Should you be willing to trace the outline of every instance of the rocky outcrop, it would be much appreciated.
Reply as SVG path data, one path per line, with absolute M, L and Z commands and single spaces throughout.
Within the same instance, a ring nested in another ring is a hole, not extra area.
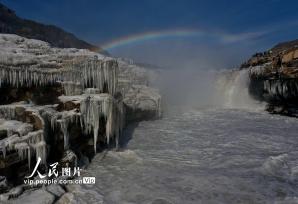
M 124 99 L 124 103 L 127 105 L 126 112 L 126 121 L 130 122 L 133 121 L 138 121 L 146 119 L 148 120 L 152 119 L 156 119 L 160 117 L 161 117 L 161 98 L 159 94 L 153 89 L 149 87 L 142 85 L 133 85 L 126 94 Z
M 23 19 L 18 17 L 13 10 L 9 9 L 4 5 L 0 3 L 0 33 L 16 34 L 23 37 L 36 39 L 44 41 L 50 43 L 53 47 L 68 48 L 72 48 L 87 49 L 105 54 L 109 54 L 99 47 L 88 43 L 84 41 L 79 39 L 72 34 L 67 32 L 60 28 L 52 25 L 46 25 L 30 20 Z
M 268 51 L 263 53 L 258 53 L 241 66 L 242 69 L 249 69 L 250 79 L 249 91 L 256 99 L 268 102 L 267 109 L 269 112 L 297 116 L 298 110 L 297 101 L 298 103 L 298 40 L 279 44 Z
M 44 168 L 49 161 L 60 161 L 58 170 L 65 166 L 76 166 L 90 159 L 96 151 L 108 146 L 118 147 L 118 142 L 125 124 L 132 121 L 157 118 L 161 116 L 161 98 L 156 90 L 147 86 L 149 82 L 146 70 L 121 59 L 116 59 L 86 50 L 71 48 L 55 48 L 42 41 L 29 39 L 11 34 L 0 34 L 0 99 L 2 99 L 0 103 L 0 175 L 5 176 L 7 184 L 2 192 L 8 191 L 10 187 L 20 183 L 20 179 L 27 175 L 31 167 L 35 165 L 39 157 Z M 37 192 L 42 194 L 47 192 Z M 53 196 L 49 196 L 50 201 Z

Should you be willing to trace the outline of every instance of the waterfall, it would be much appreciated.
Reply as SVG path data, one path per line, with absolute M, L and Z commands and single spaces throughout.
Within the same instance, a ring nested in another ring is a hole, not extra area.
M 222 73 L 218 76 L 216 83 L 216 98 L 217 104 L 225 108 L 253 109 L 256 110 L 260 109 L 264 109 L 264 105 L 261 103 L 255 100 L 250 96 L 248 87 L 250 82 L 249 72 L 246 68 L 242 70 L 234 70 Z

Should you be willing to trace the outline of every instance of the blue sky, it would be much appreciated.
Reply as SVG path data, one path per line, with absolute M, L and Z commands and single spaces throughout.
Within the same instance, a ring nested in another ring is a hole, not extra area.
M 143 41 L 125 45 L 108 50 L 111 54 L 119 56 L 130 57 L 140 61 L 167 66 L 179 67 L 183 66 L 228 67 L 237 65 L 256 51 L 262 51 L 279 42 L 298 38 L 298 1 L 294 0 L 212 0 L 205 1 L 199 0 L 72 0 L 51 0 L 47 1 L 37 0 L 0 0 L 0 1 L 16 11 L 17 15 L 44 23 L 57 25 L 85 40 L 95 44 L 102 45 L 126 36 L 135 35 L 146 32 L 153 32 L 166 30 L 189 29 L 202 31 L 205 35 L 188 37 L 182 36 L 173 36 Z

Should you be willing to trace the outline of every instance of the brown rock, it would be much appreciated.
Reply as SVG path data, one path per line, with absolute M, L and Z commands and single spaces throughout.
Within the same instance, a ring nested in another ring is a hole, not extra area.
M 294 49 L 296 50 L 292 50 L 283 55 L 282 59 L 282 63 L 288 63 L 296 59 L 298 59 L 298 49 Z
M 25 113 L 26 117 L 26 121 L 25 122 L 33 124 L 34 129 L 37 130 L 43 129 L 43 123 L 42 118 L 37 115 L 38 114 L 31 111 L 26 111 Z
M 62 104 L 63 108 L 62 106 L 63 110 L 64 110 L 68 111 L 74 109 L 79 109 L 80 108 L 80 104 L 79 103 L 75 103 L 72 101 L 68 101 Z
M 25 108 L 23 107 L 17 106 L 15 109 L 16 114 L 19 116 L 23 116 L 25 111 Z

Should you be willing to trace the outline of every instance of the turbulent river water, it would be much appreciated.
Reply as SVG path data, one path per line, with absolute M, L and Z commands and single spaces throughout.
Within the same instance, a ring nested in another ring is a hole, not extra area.
M 131 126 L 125 132 L 126 138 L 121 151 L 108 151 L 96 155 L 85 174 L 96 177 L 96 185 L 91 187 L 103 195 L 104 202 L 110 204 L 119 203 L 123 204 L 134 203 L 138 204 L 145 203 L 163 204 L 170 203 L 185 204 L 196 203 L 298 203 L 298 197 L 298 119 L 274 115 L 263 112 L 259 112 L 240 109 L 209 109 L 202 110 L 194 109 L 186 111 L 173 111 L 165 115 L 161 120 L 140 122 L 137 127 Z
M 216 83 L 212 82 L 213 75 L 199 73 L 186 75 L 184 81 L 182 73 L 170 75 L 166 93 L 171 93 L 167 97 L 168 101 L 175 101 L 178 105 L 168 106 L 162 119 L 153 121 L 144 121 L 127 128 L 122 139 L 122 149 L 118 151 L 106 151 L 96 155 L 84 175 L 96 177 L 96 184 L 85 188 L 101 193 L 100 200 L 109 204 L 166 204 L 170 203 L 181 204 L 197 204 L 222 203 L 226 204 L 241 203 L 269 203 L 298 203 L 298 119 L 270 114 L 264 111 L 262 105 L 250 98 L 248 91 L 249 76 L 245 69 L 228 75 L 221 75 Z M 86 199 L 93 202 L 98 202 L 93 200 L 86 195 Z M 211 92 L 215 92 L 215 97 L 209 97 Z M 207 101 L 216 101 L 215 106 Z M 212 89 L 213 84 L 220 88 Z M 187 107 L 197 107 L 202 108 L 184 108 Z

